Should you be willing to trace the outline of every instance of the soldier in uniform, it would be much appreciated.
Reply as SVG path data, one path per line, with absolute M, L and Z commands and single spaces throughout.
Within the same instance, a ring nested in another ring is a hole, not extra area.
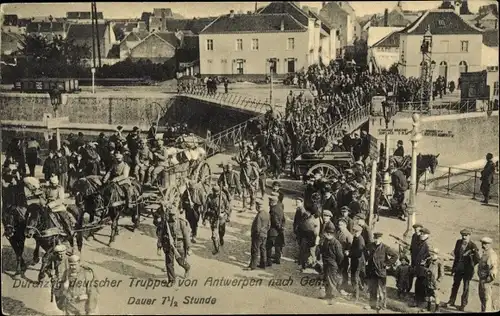
M 126 139 L 126 143 L 128 148 L 130 152 L 130 157 L 132 162 L 130 168 L 131 166 L 131 170 L 135 176 L 136 162 L 137 162 L 136 158 L 139 151 L 140 133 L 140 129 L 136 126 L 134 126 L 132 131 L 127 135 Z
M 73 255 L 68 258 L 69 268 L 64 273 L 59 284 L 56 287 L 55 292 L 55 296 L 57 307 L 67 315 L 98 315 L 98 305 L 97 307 L 99 291 L 97 285 L 98 284 L 96 274 L 91 268 L 81 265 L 79 256 Z
M 135 159 L 135 166 L 134 175 L 142 185 L 147 182 L 147 178 L 149 165 L 149 162 L 151 158 L 151 152 L 149 148 L 145 143 L 144 139 L 139 139 L 137 156 L 136 154 Z
M 283 204 L 279 203 L 277 195 L 272 195 L 269 197 L 270 215 L 270 228 L 268 232 L 267 239 L 266 249 L 267 253 L 267 266 L 272 266 L 272 248 L 274 247 L 275 250 L 274 263 L 280 264 L 282 249 L 284 242 L 284 235 L 285 217 L 284 213 Z
M 64 205 L 65 193 L 63 188 L 59 184 L 58 176 L 54 175 L 50 179 L 49 184 L 44 191 L 44 200 L 52 205 Z M 51 208 L 51 210 L 56 216 L 63 227 L 64 231 L 68 236 L 72 236 L 72 225 L 71 220 L 67 212 L 65 207 L 61 208 L 60 207 L 56 213 L 55 208 Z
M 259 188 L 261 192 L 261 197 L 263 198 L 265 194 L 266 184 L 266 176 L 268 165 L 266 160 L 263 156 L 261 151 L 259 150 L 258 149 L 257 154 L 256 160 L 259 170 L 259 183 L 258 181 Z
M 172 205 L 165 205 L 165 209 L 161 217 L 158 218 L 157 225 L 157 252 L 159 256 L 162 248 L 165 255 L 165 262 L 168 281 L 174 285 L 176 278 L 174 267 L 174 259 L 185 271 L 184 277 L 187 278 L 190 270 L 190 266 L 186 259 L 190 252 L 190 231 L 188 222 L 183 217 L 178 215 Z
M 109 141 L 115 143 L 117 152 L 118 150 L 119 152 L 125 143 L 126 145 L 126 141 L 125 137 L 122 136 L 123 127 L 122 126 L 118 126 L 114 134 L 110 136 Z
M 279 182 L 275 181 L 272 184 L 272 193 L 277 193 L 278 195 L 278 201 L 279 203 L 283 203 L 284 195 L 282 191 L 281 192 L 281 187 Z
M 213 191 L 207 198 L 205 206 L 206 210 L 203 215 L 203 225 L 205 225 L 207 218 L 209 219 L 212 232 L 212 240 L 214 245 L 214 249 L 213 254 L 217 254 L 219 251 L 219 246 L 224 246 L 224 239 L 226 222 L 229 220 L 229 202 L 226 197 L 227 196 L 221 194 L 220 186 L 214 186 L 212 190 Z
M 123 155 L 118 152 L 115 155 L 115 163 L 111 168 L 106 174 L 103 179 L 103 184 L 109 181 L 116 183 L 120 186 L 123 186 L 126 194 L 127 205 L 130 205 L 131 201 L 131 198 L 133 194 L 131 191 L 131 184 L 128 178 L 129 178 L 130 167 L 123 161 Z
M 242 184 L 242 191 L 243 209 L 247 208 L 246 207 L 246 193 L 248 193 L 250 197 L 250 209 L 253 206 L 255 198 L 255 193 L 259 178 L 257 167 L 250 161 L 250 157 L 246 156 L 244 161 L 242 162 L 240 174 L 240 180 Z
M 241 191 L 240 182 L 238 176 L 236 172 L 232 170 L 232 164 L 228 163 L 224 166 L 224 169 L 219 178 L 217 182 L 218 184 L 226 194 L 229 202 L 231 202 L 235 193 L 241 196 Z
M 259 268 L 265 269 L 266 265 L 266 254 L 267 256 L 266 247 L 266 241 L 268 233 L 270 226 L 270 219 L 269 215 L 263 208 L 263 201 L 260 199 L 256 199 L 256 206 L 257 214 L 253 221 L 251 231 L 251 261 L 248 269 L 253 270 L 257 269 L 257 262 L 260 253 L 260 261 Z
M 162 139 L 158 139 L 156 148 L 153 152 L 153 162 L 149 170 L 150 174 L 149 175 L 149 182 L 146 184 L 155 185 L 158 176 L 162 173 L 168 168 L 170 155 L 167 152 L 167 150 Z
M 66 250 L 67 250 L 66 246 L 62 244 L 59 244 L 49 250 L 47 255 L 44 255 L 42 259 L 42 263 L 38 277 L 38 281 L 41 282 L 43 281 L 45 274 L 51 279 L 53 283 L 59 282 L 60 276 L 61 278 L 63 274 L 68 268 L 67 255 Z
M 492 304 L 492 286 L 494 281 L 495 283 L 498 270 L 498 257 L 496 253 L 492 248 L 492 239 L 488 237 L 483 237 L 481 241 L 483 252 L 478 265 L 479 291 L 479 296 L 481 303 L 481 312 L 489 312 L 493 311 Z
M 185 212 L 186 219 L 189 223 L 191 229 L 192 237 L 191 241 L 196 244 L 197 229 L 200 216 L 203 210 L 203 206 L 204 198 L 202 188 L 198 185 L 192 180 L 188 182 L 188 186 L 184 192 L 181 197 L 181 202 L 182 208 Z

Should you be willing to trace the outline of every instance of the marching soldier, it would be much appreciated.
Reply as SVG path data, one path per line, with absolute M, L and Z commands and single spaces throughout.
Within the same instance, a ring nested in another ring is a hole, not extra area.
M 265 194 L 266 184 L 266 176 L 268 165 L 266 160 L 263 156 L 261 151 L 259 150 L 258 149 L 257 154 L 256 161 L 259 168 L 259 183 L 258 181 L 259 188 L 261 192 L 261 197 L 263 198 Z
M 279 203 L 277 195 L 272 195 L 269 197 L 270 215 L 270 228 L 268 232 L 266 248 L 267 254 L 267 266 L 272 266 L 272 248 L 274 247 L 275 250 L 274 263 L 280 264 L 282 249 L 284 242 L 284 232 L 285 218 L 284 213 L 283 204 Z
M 229 202 L 231 202 L 235 193 L 241 195 L 240 181 L 239 181 L 237 173 L 232 169 L 232 164 L 228 163 L 224 167 L 224 169 L 219 178 L 217 182 L 218 184 L 226 194 Z
M 204 226 L 208 217 L 209 219 L 212 232 L 212 240 L 214 245 L 214 249 L 213 254 L 217 254 L 219 251 L 219 246 L 224 246 L 224 239 L 226 222 L 230 220 L 230 213 L 229 202 L 225 196 L 221 194 L 219 186 L 214 186 L 212 190 L 213 191 L 207 198 L 206 205 L 205 203 L 206 210 L 203 215 L 203 224 Z
M 184 277 L 187 278 L 190 270 L 190 266 L 186 259 L 189 254 L 190 256 L 190 231 L 188 223 L 185 219 L 178 215 L 172 205 L 165 205 L 164 211 L 161 217 L 158 218 L 157 227 L 157 254 L 160 255 L 160 249 L 163 249 L 165 256 L 165 262 L 167 275 L 169 283 L 175 284 L 176 278 L 174 267 L 174 259 L 185 271 Z
M 279 182 L 275 181 L 272 184 L 272 192 L 278 194 L 278 201 L 279 203 L 283 203 L 284 195 L 282 191 L 281 192 L 281 187 Z
M 185 212 L 186 219 L 189 223 L 191 229 L 192 237 L 191 242 L 196 243 L 197 230 L 199 221 L 203 206 L 204 198 L 202 190 L 194 181 L 189 181 L 188 186 L 184 192 L 181 197 L 181 202 L 182 208 Z
M 73 255 L 68 258 L 69 269 L 64 272 L 61 282 L 56 288 L 55 295 L 57 307 L 67 315 L 98 315 L 98 305 L 97 307 L 99 291 L 97 285 L 97 278 L 94 271 L 90 268 L 80 264 L 80 259 L 78 255 Z
M 266 241 L 268 233 L 270 226 L 270 218 L 268 213 L 264 210 L 263 205 L 263 201 L 260 199 L 256 199 L 256 208 L 257 212 L 256 216 L 253 221 L 251 231 L 251 261 L 249 266 L 247 269 L 251 270 L 255 270 L 257 267 L 258 258 L 260 253 L 260 263 L 258 267 L 265 270 L 266 264 L 266 254 L 267 256 L 266 247 Z
M 255 198 L 255 192 L 259 178 L 258 172 L 258 168 L 255 163 L 251 161 L 249 156 L 246 156 L 244 161 L 242 162 L 240 176 L 240 180 L 242 184 L 242 191 L 243 209 L 247 208 L 246 207 L 246 193 L 248 192 L 250 199 L 250 210 L 254 204 Z
M 38 277 L 38 281 L 41 282 L 43 281 L 45 274 L 51 279 L 53 283 L 57 283 L 62 276 L 64 272 L 68 269 L 68 264 L 66 252 L 67 249 L 65 245 L 59 244 L 54 247 L 48 251 L 48 254 L 43 256 L 42 263 Z

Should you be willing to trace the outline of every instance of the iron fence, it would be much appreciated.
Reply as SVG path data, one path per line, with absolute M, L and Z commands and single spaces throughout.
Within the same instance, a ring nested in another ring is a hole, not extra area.
M 366 104 L 359 107 L 351 112 L 341 119 L 335 122 L 327 128 L 322 133 L 327 139 L 340 138 L 342 137 L 342 130 L 346 129 L 351 132 L 353 130 L 359 127 L 363 123 L 369 119 L 370 113 L 370 104 Z
M 439 167 L 433 175 L 424 174 L 420 181 L 420 186 L 423 185 L 424 189 L 431 188 L 440 191 L 445 191 L 448 195 L 452 193 L 461 195 L 470 196 L 474 199 L 483 199 L 483 194 L 481 188 L 481 169 L 467 169 L 448 167 Z M 489 200 L 498 204 L 499 198 L 499 173 L 494 173 L 493 178 L 493 182 L 490 186 L 490 195 Z
M 487 111 L 489 107 L 485 104 L 479 103 L 478 102 L 476 106 L 476 100 L 447 101 L 435 100 L 430 103 L 428 102 L 401 102 L 397 103 L 398 111 L 401 112 L 412 112 L 425 113 L 431 115 L 446 115 L 460 113 L 483 112 Z
M 264 101 L 254 98 L 237 94 L 225 93 L 209 93 L 205 87 L 201 87 L 197 86 L 179 93 L 181 95 L 188 95 L 197 96 L 203 99 L 224 102 L 233 107 L 251 110 L 255 112 L 261 113 L 265 112 L 270 109 L 270 104 L 268 98 Z

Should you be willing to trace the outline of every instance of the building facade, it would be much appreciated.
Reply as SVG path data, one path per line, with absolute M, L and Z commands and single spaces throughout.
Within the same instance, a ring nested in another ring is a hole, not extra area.
M 482 49 L 483 31 L 480 29 L 468 23 L 452 9 L 438 9 L 428 11 L 413 23 L 409 25 L 400 32 L 399 55 L 400 55 L 399 62 L 400 63 L 399 72 L 406 77 L 420 77 L 421 70 L 422 56 L 420 48 L 423 41 L 424 34 L 429 30 L 432 35 L 432 63 L 434 66 L 433 77 L 434 81 L 438 76 L 443 76 L 447 82 L 454 81 L 456 84 L 461 72 L 473 72 L 482 70 Z
M 308 18 L 308 28 L 288 14 L 250 14 L 239 15 L 231 13 L 220 17 L 205 28 L 199 35 L 200 61 L 200 72 L 204 75 L 243 75 L 248 74 L 263 75 L 272 73 L 279 74 L 284 74 L 297 72 L 318 61 L 319 57 L 318 49 L 314 50 L 314 44 L 318 45 L 320 40 L 319 36 L 315 36 L 315 29 L 318 33 L 320 28 L 315 26 L 314 18 Z
M 344 55 L 346 49 L 353 49 L 354 41 L 361 38 L 362 28 L 358 21 L 354 10 L 347 1 L 333 1 L 324 4 L 320 11 L 320 15 L 338 32 L 340 47 L 337 47 L 336 57 L 340 57 Z
M 180 40 L 173 32 L 154 32 L 149 35 L 139 43 L 129 50 L 128 57 L 134 60 L 144 59 L 145 60 L 150 60 L 154 63 L 162 63 L 174 57 L 175 57 L 176 51 L 180 44 Z

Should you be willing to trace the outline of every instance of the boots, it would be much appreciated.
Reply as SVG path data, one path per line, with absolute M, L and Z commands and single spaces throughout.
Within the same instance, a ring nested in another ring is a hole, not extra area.
M 219 245 L 217 241 L 218 240 L 212 239 L 214 247 L 213 253 L 214 255 L 218 253 L 219 251 Z

